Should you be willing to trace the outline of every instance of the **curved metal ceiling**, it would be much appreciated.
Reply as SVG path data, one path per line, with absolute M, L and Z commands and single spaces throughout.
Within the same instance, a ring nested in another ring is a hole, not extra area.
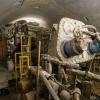
M 64 16 L 70 17 L 84 21 L 86 20 L 88 24 L 92 24 L 99 28 L 100 26 L 100 21 L 99 19 L 100 15 L 100 11 L 99 9 L 100 5 L 100 1 L 98 0 L 0 0 L 0 24 L 4 24 L 14 20 L 15 19 L 17 19 L 21 17 L 30 16 L 36 17 L 37 16 L 41 18 L 44 18 L 48 23 L 50 25 L 59 21 L 61 17 L 66 17 Z
M 0 23 L 8 23 L 8 22 L 21 17 L 28 16 L 41 16 L 46 19 L 46 20 L 48 23 L 49 24 L 56 23 L 61 17 L 65 16 L 69 16 L 70 17 L 75 15 L 72 14 L 56 3 L 55 0 L 25 0 L 23 1 L 25 2 L 20 2 L 24 0 L 1 0 L 0 1 Z

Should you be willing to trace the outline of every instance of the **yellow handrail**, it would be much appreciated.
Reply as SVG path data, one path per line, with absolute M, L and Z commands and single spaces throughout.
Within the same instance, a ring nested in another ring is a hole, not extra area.
M 25 60 L 23 59 L 28 59 L 26 60 L 28 69 L 30 65 L 31 67 L 31 38 L 30 33 L 28 33 L 27 44 L 24 43 L 24 39 L 25 35 L 24 36 L 21 32 L 20 35 L 20 40 L 21 48 L 21 52 L 15 53 L 15 70 L 16 76 L 15 76 L 17 81 L 18 77 L 18 75 L 21 75 L 20 76 L 21 78 L 24 74 L 25 76 L 24 69 L 24 64 Z M 19 57 L 19 63 L 17 63 L 17 55 L 21 55 Z M 18 73 L 17 68 L 20 68 L 19 69 L 19 74 Z M 25 48 L 25 52 L 24 50 Z M 18 67 L 18 66 L 19 66 L 20 67 Z

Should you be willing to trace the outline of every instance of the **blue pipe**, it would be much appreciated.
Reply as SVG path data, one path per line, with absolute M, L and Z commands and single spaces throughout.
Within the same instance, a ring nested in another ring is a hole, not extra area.
M 96 53 L 100 52 L 100 42 L 95 42 L 97 43 L 93 43 L 89 44 L 89 49 L 90 53 Z
M 63 47 L 65 55 L 68 57 L 74 56 L 79 54 L 76 53 L 79 52 L 77 53 L 82 53 L 82 52 L 81 48 L 74 45 L 73 46 L 73 41 L 69 41 L 64 44 L 64 49 Z M 73 49 L 74 47 L 77 51 L 77 52 Z

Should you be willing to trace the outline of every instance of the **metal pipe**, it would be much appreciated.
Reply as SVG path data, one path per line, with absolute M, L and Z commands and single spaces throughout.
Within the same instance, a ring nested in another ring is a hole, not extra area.
M 61 100 L 59 98 L 52 87 L 49 82 L 44 75 L 43 72 L 40 71 L 40 76 L 43 81 L 48 89 L 50 93 L 54 99 L 55 100 Z
M 56 93 L 49 82 L 46 77 L 49 77 L 51 75 L 45 71 L 41 70 L 40 69 L 39 75 L 40 77 L 43 81 L 49 91 L 52 96 L 54 100 L 60 100 Z M 36 75 L 36 69 L 33 67 L 31 67 L 30 70 L 32 74 Z
M 40 66 L 40 58 L 41 46 L 41 41 L 39 41 L 38 48 L 38 63 L 37 70 L 36 79 L 36 83 L 37 87 L 36 88 L 37 93 L 36 94 L 36 99 L 38 100 L 39 94 L 39 78 Z
M 49 74 L 52 74 L 52 63 L 50 62 L 48 62 L 48 70 Z
M 91 25 L 83 25 L 82 27 L 84 28 L 93 29 L 96 34 L 97 30 L 95 26 Z
M 55 63 L 62 66 L 67 66 L 67 68 L 71 68 L 80 69 L 79 64 L 74 64 L 66 62 L 63 62 L 58 59 L 59 58 L 53 57 L 52 56 L 45 54 L 40 55 L 42 56 L 42 59 L 52 63 Z
M 91 72 L 88 72 L 88 73 L 85 71 L 78 70 L 72 69 L 66 69 L 66 71 L 71 72 L 77 75 L 80 75 L 84 77 L 86 76 L 86 77 L 96 81 L 100 82 L 100 75 L 97 75 Z

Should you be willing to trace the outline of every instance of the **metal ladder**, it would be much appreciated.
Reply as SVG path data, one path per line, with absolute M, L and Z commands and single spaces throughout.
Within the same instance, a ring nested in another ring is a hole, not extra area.
M 29 33 L 28 32 L 28 36 L 26 36 L 21 33 L 20 36 L 21 51 L 22 52 L 15 53 L 15 77 L 17 82 L 18 78 L 20 78 L 20 80 L 24 77 L 28 76 L 27 75 L 27 71 L 29 67 L 30 69 L 31 61 L 31 37 Z

